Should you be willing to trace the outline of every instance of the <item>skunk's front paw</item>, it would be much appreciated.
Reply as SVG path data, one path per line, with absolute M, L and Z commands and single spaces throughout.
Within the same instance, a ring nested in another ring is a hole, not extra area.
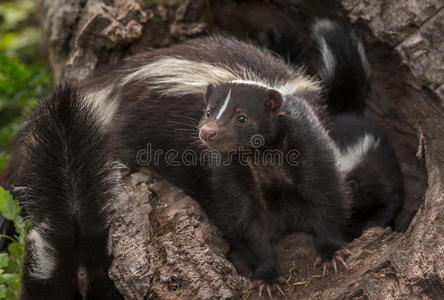
M 323 272 L 322 273 L 322 278 L 324 278 L 326 273 L 328 269 L 334 269 L 334 270 L 336 274 L 338 269 L 337 264 L 340 263 L 347 269 L 349 268 L 345 261 L 348 256 L 352 255 L 352 254 L 349 250 L 345 249 L 339 249 L 329 256 L 318 255 L 315 260 L 314 265 L 315 268 L 320 265 L 322 265 Z
M 259 280 L 254 280 L 252 284 L 252 287 L 256 289 L 257 288 L 259 293 L 259 297 L 261 297 L 264 291 L 266 291 L 269 297 L 273 299 L 273 293 L 278 292 L 281 296 L 286 297 L 286 295 L 280 285 L 282 284 L 286 284 L 287 283 L 284 277 L 280 276 L 276 278 L 274 283 L 271 283 L 263 280 L 257 279 Z
M 273 299 L 273 293 L 276 292 L 280 294 L 284 297 L 286 296 L 283 290 L 280 285 L 287 283 L 284 277 L 280 276 L 280 273 L 276 264 L 272 263 L 267 263 L 269 264 L 264 264 L 256 269 L 253 276 L 254 279 L 252 284 L 253 288 L 257 288 L 260 296 L 262 296 L 263 292 L 266 291 L 269 297 Z

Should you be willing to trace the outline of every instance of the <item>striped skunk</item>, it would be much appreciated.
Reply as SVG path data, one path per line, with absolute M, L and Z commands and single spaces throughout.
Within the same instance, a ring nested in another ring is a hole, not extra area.
M 328 108 L 331 118 L 330 135 L 338 146 L 337 159 L 341 173 L 345 175 L 353 195 L 352 213 L 348 229 L 348 235 L 350 239 L 359 236 L 365 227 L 378 226 L 382 227 L 393 226 L 394 219 L 402 207 L 404 196 L 403 179 L 400 165 L 390 144 L 384 133 L 364 116 L 365 101 L 370 85 L 370 66 L 367 60 L 362 43 L 349 26 L 325 20 L 317 20 L 312 29 L 313 35 L 322 57 L 321 68 L 318 72 L 323 84 Z
M 108 276 L 108 268 L 112 262 L 110 229 L 111 207 L 116 182 L 113 167 L 109 159 L 110 155 L 107 139 L 103 132 L 100 117 L 79 91 L 67 85 L 59 85 L 48 98 L 43 100 L 26 123 L 18 138 L 11 160 L 1 179 L 2 186 L 11 190 L 12 194 L 23 205 L 33 224 L 27 240 L 23 277 L 22 299 L 123 299 Z
M 206 98 L 208 103 L 205 117 L 200 122 L 200 136 L 204 144 L 211 149 L 224 153 L 223 160 L 230 164 L 213 166 L 212 177 L 213 198 L 206 206 L 211 218 L 223 231 L 227 239 L 248 258 L 248 262 L 253 271 L 253 278 L 259 281 L 259 289 L 264 288 L 266 283 L 274 283 L 280 274 L 273 250 L 273 246 L 280 237 L 292 232 L 303 232 L 313 235 L 317 254 L 316 264 L 327 262 L 336 269 L 336 262 L 345 264 L 344 259 L 348 251 L 341 248 L 345 245 L 344 236 L 347 214 L 347 195 L 341 178 L 337 172 L 333 145 L 317 117 L 305 100 L 296 94 L 284 94 L 269 86 L 255 82 L 236 80 L 209 87 Z M 291 153 L 295 155 L 292 160 Z
M 292 67 L 268 51 L 233 39 L 218 37 L 208 37 L 193 40 L 167 49 L 160 49 L 137 55 L 116 66 L 106 69 L 84 83 L 90 95 L 96 99 L 96 106 L 102 111 L 113 143 L 121 160 L 131 167 L 148 166 L 195 198 L 233 246 L 243 251 L 245 261 L 249 262 L 260 291 L 280 281 L 280 272 L 272 246 L 279 237 L 293 231 L 303 231 L 313 235 L 318 255 L 317 263 L 336 268 L 336 262 L 343 262 L 347 252 L 342 248 L 345 244 L 345 227 L 348 208 L 345 184 L 335 165 L 334 144 L 323 125 L 323 110 L 319 84 L 299 69 Z M 293 150 L 300 152 L 294 166 L 288 164 L 281 166 L 269 161 L 255 165 L 243 165 L 239 148 L 257 150 L 260 156 L 269 148 L 285 154 Z M 219 134 L 232 135 L 217 146 L 204 142 L 213 135 L 205 118 L 200 122 L 203 112 L 214 110 L 210 119 L 215 116 Z M 248 111 L 251 127 L 235 127 L 233 117 L 241 109 Z M 254 136 L 263 137 L 265 143 L 259 148 L 253 148 L 249 142 Z M 217 160 L 231 159 L 229 164 L 218 164 Z M 274 100 L 264 107 L 267 99 Z M 286 114 L 279 114 L 282 107 Z
M 106 273 L 111 261 L 109 242 L 109 203 L 113 197 L 112 167 L 108 158 L 115 150 L 123 162 L 131 167 L 148 166 L 195 198 L 229 241 L 232 247 L 240 250 L 253 272 L 253 278 L 261 291 L 282 281 L 273 246 L 280 237 L 291 232 L 300 231 L 313 235 L 317 254 L 315 263 L 336 269 L 338 262 L 343 264 L 348 253 L 344 248 L 347 239 L 360 233 L 368 219 L 378 225 L 389 224 L 393 216 L 382 216 L 385 211 L 395 215 L 402 198 L 396 182 L 402 179 L 397 161 L 385 137 L 362 114 L 369 69 L 360 43 L 352 33 L 331 25 L 328 21 L 315 26 L 313 30 L 322 54 L 323 67 L 320 74 L 327 96 L 327 111 L 324 107 L 320 83 L 266 50 L 232 39 L 217 37 L 201 38 L 166 49 L 159 49 L 137 55 L 115 66 L 109 66 L 81 84 L 88 91 L 85 99 L 70 87 L 59 87 L 50 99 L 44 102 L 31 118 L 22 133 L 8 168 L 3 175 L 1 184 L 6 187 L 16 186 L 13 193 L 23 204 L 36 224 L 29 237 L 24 279 L 24 299 L 31 299 L 117 299 L 121 297 Z M 350 185 L 354 197 L 352 202 L 348 191 Z M 107 147 L 108 136 L 113 149 Z M 341 63 L 349 60 L 350 68 Z

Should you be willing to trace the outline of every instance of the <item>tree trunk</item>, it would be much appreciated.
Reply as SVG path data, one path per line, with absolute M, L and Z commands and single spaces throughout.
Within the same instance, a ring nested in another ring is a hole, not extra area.
M 444 79 L 444 4 L 442 0 L 373 0 L 300 1 L 292 0 L 236 1 L 232 0 L 207 1 L 177 0 L 158 1 L 125 0 L 41 0 L 41 22 L 46 40 L 44 44 L 54 81 L 83 79 L 99 66 L 153 47 L 167 46 L 197 35 L 224 32 L 265 42 L 268 32 L 289 30 L 303 41 L 307 40 L 307 27 L 314 18 L 327 17 L 351 22 L 364 41 L 373 71 L 372 86 L 366 114 L 386 132 L 400 160 L 405 180 L 406 198 L 405 205 L 395 224 L 403 233 L 373 228 L 348 245 L 353 254 L 347 261 L 351 269 L 319 279 L 320 270 L 313 270 L 314 248 L 310 237 L 298 234 L 287 237 L 279 245 L 277 251 L 288 284 L 285 289 L 290 298 L 331 299 L 396 299 L 405 298 L 444 299 Z M 180 190 L 145 169 L 138 173 L 122 174 L 122 185 L 113 231 L 115 260 L 110 275 L 126 299 L 208 299 L 257 298 L 257 292 L 250 289 L 248 271 L 236 257 L 197 204 Z

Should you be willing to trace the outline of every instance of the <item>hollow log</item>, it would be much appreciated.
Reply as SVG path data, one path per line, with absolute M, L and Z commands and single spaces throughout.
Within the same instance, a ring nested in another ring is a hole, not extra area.
M 325 17 L 350 22 L 363 40 L 372 68 L 372 88 L 367 101 L 366 115 L 386 132 L 400 161 L 405 180 L 406 200 L 395 226 L 399 233 L 389 229 L 371 228 L 347 247 L 354 253 L 347 261 L 349 269 L 320 279 L 321 270 L 314 270 L 312 266 L 315 256 L 311 237 L 299 234 L 290 235 L 278 244 L 277 253 L 288 283 L 284 288 L 289 298 L 306 299 L 444 299 L 444 31 L 444 4 L 442 0 L 346 0 L 324 1 L 273 0 L 251 1 L 221 0 L 217 1 L 191 0 L 144 1 L 140 0 L 40 0 L 40 13 L 44 39 L 43 46 L 54 81 L 83 79 L 99 66 L 153 48 L 168 46 L 193 37 L 210 33 L 224 33 L 267 43 L 267 32 L 283 30 L 304 42 L 308 40 L 308 28 L 315 18 Z M 109 272 L 117 287 L 126 299 L 253 299 L 259 296 L 252 288 L 248 271 L 200 208 L 198 204 L 179 189 L 144 168 L 136 173 L 122 172 L 121 194 L 115 204 L 116 212 L 113 233 L 115 262 Z

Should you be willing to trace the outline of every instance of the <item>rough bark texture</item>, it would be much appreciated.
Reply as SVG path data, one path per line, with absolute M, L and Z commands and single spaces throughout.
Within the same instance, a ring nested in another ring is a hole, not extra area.
M 351 21 L 364 40 L 373 72 L 373 86 L 368 101 L 367 115 L 387 133 L 401 162 L 406 184 L 406 204 L 397 221 L 397 227 L 406 230 L 403 234 L 380 229 L 370 229 L 348 246 L 354 255 L 348 259 L 350 269 L 320 280 L 320 270 L 313 270 L 311 266 L 315 256 L 311 238 L 303 235 L 292 235 L 282 241 L 277 248 L 283 271 L 290 283 L 285 288 L 290 298 L 331 299 L 399 299 L 403 298 L 444 299 L 444 113 L 444 2 L 440 0 L 374 0 L 300 1 L 296 0 L 242 1 L 227 0 L 213 1 L 187 1 L 87 0 L 80 1 L 60 0 L 41 0 L 41 14 L 48 59 L 54 78 L 82 79 L 98 66 L 153 47 L 167 46 L 190 37 L 211 32 L 227 32 L 243 37 L 247 34 L 251 39 L 260 39 L 260 33 L 274 27 L 299 27 L 303 40 L 307 25 L 314 17 L 328 17 Z M 122 175 L 122 194 L 116 206 L 117 212 L 113 230 L 115 261 L 109 273 L 126 299 L 160 298 L 165 299 L 206 299 L 255 298 L 258 294 L 249 288 L 248 273 L 233 253 L 227 256 L 229 247 L 196 203 L 177 188 L 144 170 L 140 173 Z
M 384 41 L 394 48 L 402 58 L 403 63 L 410 67 L 411 72 L 418 80 L 422 84 L 437 92 L 444 102 L 443 88 L 444 80 L 444 36 L 443 32 L 444 24 L 444 2 L 441 0 L 416 0 L 398 1 L 374 0 L 370 1 L 360 0 L 342 0 L 344 7 L 351 12 L 349 14 L 352 21 L 360 19 L 365 20 L 372 32 L 379 40 Z
M 151 176 L 147 170 L 143 173 L 123 174 L 122 178 L 124 185 L 119 201 L 114 204 L 117 212 L 113 228 L 115 261 L 109 273 L 121 292 L 129 299 L 159 298 L 164 299 L 188 298 L 211 299 L 227 299 L 234 298 L 248 288 L 248 281 L 237 274 L 235 268 L 226 258 L 229 248 L 228 244 L 220 237 L 215 226 L 211 224 L 197 203 L 180 190 L 164 180 Z

